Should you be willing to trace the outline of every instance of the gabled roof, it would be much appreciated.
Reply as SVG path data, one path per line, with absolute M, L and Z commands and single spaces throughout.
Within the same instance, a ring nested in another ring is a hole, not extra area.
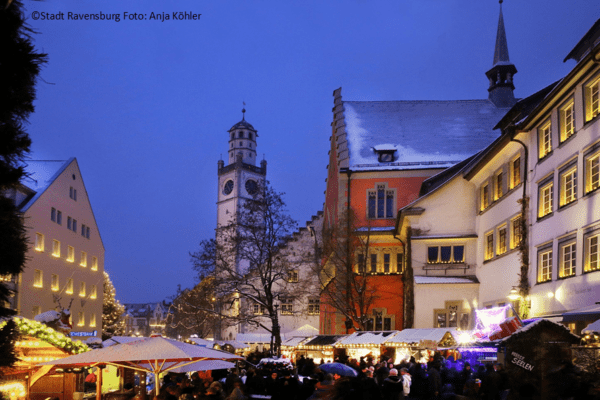
M 22 179 L 21 184 L 26 187 L 35 192 L 35 195 L 21 207 L 21 212 L 26 212 L 50 186 L 61 173 L 66 169 L 69 164 L 75 160 L 73 157 L 68 160 L 36 160 L 28 161 L 25 169 L 27 173 L 26 177 Z
M 368 170 L 447 168 L 471 156 L 484 148 L 500 134 L 493 131 L 494 126 L 509 109 L 497 108 L 490 100 L 480 100 L 414 101 L 343 101 L 345 130 L 349 153 L 348 168 L 353 171 Z M 375 148 L 396 148 L 394 161 L 390 163 L 379 162 Z
M 589 51 L 599 42 L 600 36 L 600 18 L 595 23 L 569 53 L 565 58 L 564 61 L 565 62 L 570 59 L 573 59 L 579 62 L 585 54 Z

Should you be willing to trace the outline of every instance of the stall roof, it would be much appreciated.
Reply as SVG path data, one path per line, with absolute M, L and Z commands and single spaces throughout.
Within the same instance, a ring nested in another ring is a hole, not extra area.
M 455 328 L 431 328 L 429 329 L 406 329 L 399 332 L 388 340 L 385 341 L 385 343 L 417 343 L 423 340 L 431 340 L 436 342 L 440 342 L 447 334 L 457 329 Z
M 338 341 L 347 335 L 319 335 L 314 337 L 307 342 L 301 346 L 334 346 Z
M 311 338 L 303 337 L 292 337 L 282 342 L 282 346 L 294 347 L 299 345 L 303 342 L 310 339 Z
M 574 341 L 579 340 L 579 337 L 571 333 L 569 329 L 565 326 L 561 324 L 545 319 L 539 319 L 528 324 L 518 329 L 513 333 L 509 336 L 502 339 L 498 340 L 498 342 L 504 344 L 508 341 L 511 341 L 523 334 L 535 328 L 543 326 L 556 329 L 561 332 L 564 331 L 565 335 Z
M 596 320 L 600 318 L 600 304 L 595 304 L 578 309 L 563 313 L 563 318 L 562 322 L 588 321 L 592 321 Z
M 392 336 L 398 333 L 400 331 L 386 331 L 374 332 L 368 331 L 370 332 L 356 332 L 339 340 L 337 344 L 343 346 L 347 345 L 370 344 L 382 344 Z

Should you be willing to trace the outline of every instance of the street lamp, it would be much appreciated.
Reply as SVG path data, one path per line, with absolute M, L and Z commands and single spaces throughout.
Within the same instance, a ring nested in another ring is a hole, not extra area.
M 522 297 L 518 291 L 514 286 L 511 290 L 509 295 L 507 296 L 510 300 L 515 301 L 520 300 Z

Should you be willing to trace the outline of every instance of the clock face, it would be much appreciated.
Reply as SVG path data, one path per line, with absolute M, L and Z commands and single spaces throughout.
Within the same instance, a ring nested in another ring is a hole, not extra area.
M 258 186 L 256 181 L 251 179 L 246 181 L 245 186 L 247 193 L 251 195 L 255 194 L 257 192 Z
M 234 186 L 234 182 L 232 180 L 228 180 L 225 184 L 223 188 L 223 194 L 228 195 L 232 192 Z

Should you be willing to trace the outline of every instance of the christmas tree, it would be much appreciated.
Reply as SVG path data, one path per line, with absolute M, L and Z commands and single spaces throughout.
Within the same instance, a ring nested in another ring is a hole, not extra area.
M 103 326 L 102 339 L 106 340 L 114 336 L 123 335 L 125 327 L 123 316 L 125 309 L 123 305 L 117 300 L 115 295 L 116 291 L 112 282 L 106 270 L 104 273 L 104 290 L 103 313 Z

